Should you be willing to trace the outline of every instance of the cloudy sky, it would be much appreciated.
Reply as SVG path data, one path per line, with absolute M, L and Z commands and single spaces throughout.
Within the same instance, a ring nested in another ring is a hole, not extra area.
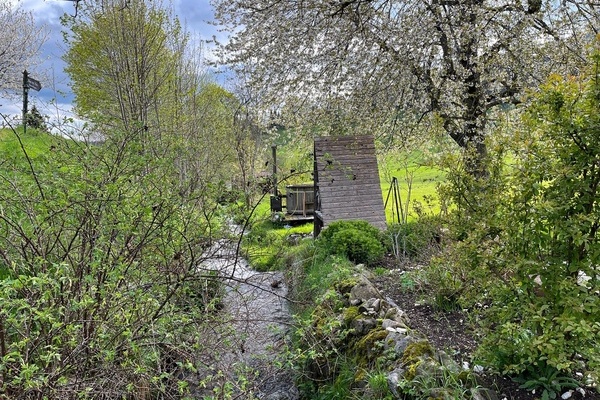
M 65 50 L 61 32 L 63 28 L 60 23 L 60 17 L 66 13 L 73 14 L 75 10 L 73 1 L 69 0 L 0 0 L 0 2 L 9 1 L 18 2 L 24 10 L 32 11 L 37 25 L 45 25 L 49 33 L 48 39 L 41 50 L 42 65 L 34 67 L 26 67 L 31 77 L 41 81 L 43 88 L 38 92 L 29 90 L 29 110 L 34 103 L 42 114 L 51 116 L 52 118 L 68 116 L 73 98 L 69 85 L 69 81 L 64 71 L 65 64 L 61 58 Z M 214 35 L 218 35 L 217 28 L 207 23 L 213 19 L 213 10 L 208 0 L 172 0 L 175 12 L 193 35 L 200 40 L 210 39 Z M 20 116 L 22 107 L 22 99 L 19 92 L 14 98 L 5 98 L 0 96 L 0 112 L 4 114 Z

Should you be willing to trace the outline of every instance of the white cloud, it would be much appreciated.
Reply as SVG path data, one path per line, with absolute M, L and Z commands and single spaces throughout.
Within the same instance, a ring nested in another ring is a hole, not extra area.
M 40 52 L 41 64 L 34 67 L 23 66 L 30 72 L 32 77 L 40 81 L 43 87 L 40 92 L 29 91 L 30 105 L 35 104 L 42 114 L 55 116 L 57 113 L 55 104 L 59 104 L 58 110 L 66 110 L 60 114 L 72 115 L 72 108 L 71 104 L 74 98 L 69 85 L 69 79 L 64 70 L 65 62 L 61 59 L 66 50 L 61 33 L 63 29 L 59 19 L 66 13 L 73 15 L 75 10 L 73 1 L 57 0 L 0 0 L 9 2 L 33 13 L 37 26 L 46 26 L 49 32 L 48 40 L 42 47 Z M 214 17 L 213 9 L 208 0 L 174 0 L 173 4 L 175 13 L 190 33 L 192 40 L 198 43 L 202 42 L 203 55 L 206 60 L 214 61 L 213 51 L 215 47 L 205 42 L 215 36 L 220 40 L 226 40 L 226 35 L 215 26 L 210 24 Z M 22 101 L 22 96 L 20 92 L 9 98 L 0 97 L 0 113 L 17 117 L 21 115 Z

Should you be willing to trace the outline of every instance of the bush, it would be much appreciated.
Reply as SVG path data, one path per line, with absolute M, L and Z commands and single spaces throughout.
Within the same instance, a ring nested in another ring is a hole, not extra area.
M 362 232 L 365 236 L 369 236 L 375 238 L 380 241 L 384 240 L 383 239 L 383 235 L 381 231 L 367 222 L 363 220 L 341 220 L 330 223 L 320 234 L 318 239 L 322 242 L 330 242 L 336 232 L 343 229 L 352 228 Z
M 350 260 L 356 263 L 370 264 L 384 256 L 384 248 L 380 241 L 373 237 L 365 234 L 357 229 L 351 228 L 338 230 L 333 236 L 331 242 L 331 250 L 333 254 L 345 255 Z
M 212 352 L 202 331 L 218 307 L 221 288 L 213 270 L 200 263 L 211 243 L 208 234 L 216 234 L 215 205 L 200 187 L 187 195 L 179 191 L 189 183 L 179 179 L 179 172 L 173 168 L 177 154 L 165 153 L 162 157 L 144 156 L 130 134 L 115 132 L 101 144 L 94 145 L 41 135 L 19 137 L 25 144 L 20 152 L 14 152 L 0 167 L 1 234 L 0 239 L 0 297 L 2 301 L 0 312 L 0 398 L 40 399 L 45 398 L 124 398 L 144 392 L 142 397 L 169 398 L 185 394 L 190 372 L 202 367 L 200 355 Z M 44 148 L 54 150 L 36 153 L 30 149 Z M 7 152 L 3 142 L 0 153 Z
M 514 132 L 504 145 L 511 150 L 511 168 L 500 174 L 492 169 L 487 179 L 453 180 L 458 214 L 461 218 L 457 227 L 459 242 L 440 263 L 448 266 L 450 282 L 455 281 L 461 305 L 474 306 L 477 300 L 488 307 L 483 324 L 483 343 L 478 353 L 484 363 L 506 374 L 521 374 L 532 370 L 542 376 L 544 368 L 555 374 L 570 374 L 575 371 L 598 371 L 600 367 L 600 353 L 595 342 L 600 332 L 600 286 L 598 260 L 600 252 L 600 168 L 600 53 L 596 53 L 591 69 L 577 78 L 552 77 L 540 89 L 523 115 L 524 129 Z M 503 158 L 497 155 L 494 162 L 499 166 Z M 468 295 L 473 300 L 470 305 L 464 302 Z
M 327 253 L 345 256 L 351 261 L 355 263 L 371 264 L 384 256 L 385 250 L 382 242 L 383 236 L 381 232 L 366 221 L 356 220 L 351 221 L 335 221 L 322 232 L 318 239 L 319 246 L 325 249 Z

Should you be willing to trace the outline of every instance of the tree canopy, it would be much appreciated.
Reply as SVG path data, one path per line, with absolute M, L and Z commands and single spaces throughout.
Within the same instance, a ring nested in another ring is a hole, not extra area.
M 0 25 L 2 28 L 0 31 L 0 91 L 4 92 L 19 89 L 22 84 L 22 75 L 23 70 L 34 64 L 39 49 L 46 39 L 46 34 L 44 28 L 36 27 L 32 14 L 11 5 L 10 2 L 2 2 L 0 5 Z
M 519 102 L 524 89 L 538 84 L 551 71 L 574 70 L 585 58 L 585 46 L 598 31 L 600 18 L 593 4 L 584 1 L 572 0 L 558 3 L 549 1 L 431 0 L 393 1 L 351 0 L 324 2 L 315 0 L 284 2 L 273 0 L 213 0 L 218 20 L 230 28 L 230 42 L 221 46 L 221 59 L 239 73 L 250 77 L 250 83 L 261 100 L 275 107 L 289 107 L 296 113 L 319 110 L 331 120 L 345 119 L 345 130 L 379 128 L 396 133 L 430 115 L 439 117 L 446 133 L 461 147 L 475 149 L 478 160 L 485 156 L 486 150 L 483 142 L 490 118 L 490 111 L 496 107 Z

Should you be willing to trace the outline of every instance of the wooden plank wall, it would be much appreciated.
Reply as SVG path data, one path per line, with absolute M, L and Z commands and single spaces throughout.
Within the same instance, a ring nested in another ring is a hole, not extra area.
M 362 219 L 383 230 L 386 226 L 386 220 L 375 151 L 374 138 L 370 136 L 332 136 L 315 138 L 314 145 L 315 167 L 315 184 L 319 200 L 317 216 L 322 227 L 326 227 L 330 223 L 337 220 L 351 220 Z M 316 234 L 321 229 L 315 229 Z

